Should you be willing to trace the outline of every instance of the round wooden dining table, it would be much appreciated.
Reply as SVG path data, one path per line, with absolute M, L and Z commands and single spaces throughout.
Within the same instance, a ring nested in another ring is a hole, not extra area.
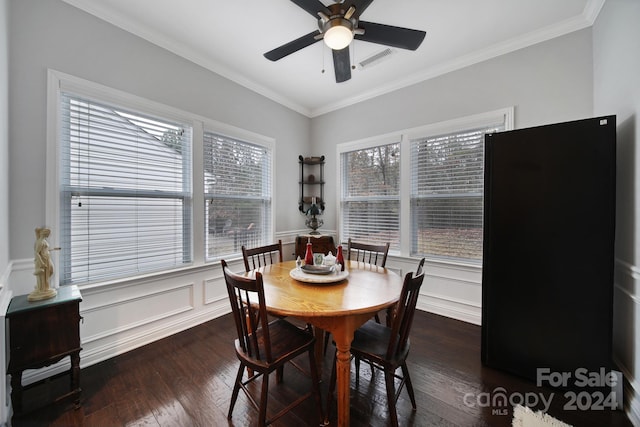
M 355 330 L 381 310 L 393 305 L 398 301 L 402 287 L 402 278 L 391 270 L 373 265 L 352 261 L 344 261 L 348 276 L 344 279 L 336 282 L 324 283 L 310 283 L 292 278 L 290 272 L 296 268 L 295 261 L 287 261 L 270 265 L 254 270 L 262 273 L 267 309 L 271 314 L 298 318 L 313 325 L 318 332 L 318 329 L 331 332 L 337 348 L 336 375 L 337 409 L 337 426 L 349 426 L 350 416 L 350 348 Z M 322 355 L 322 341 L 317 333 L 316 354 Z

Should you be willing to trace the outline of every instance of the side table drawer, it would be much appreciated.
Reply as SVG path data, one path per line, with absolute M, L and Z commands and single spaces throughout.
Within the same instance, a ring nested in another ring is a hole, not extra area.
M 10 341 L 10 354 L 9 373 L 16 370 L 21 370 L 27 367 L 31 368 L 48 365 L 56 362 L 66 354 L 80 348 L 79 327 L 80 319 L 78 302 L 66 303 L 44 308 L 36 313 L 30 311 L 13 316 L 9 319 Z
M 56 295 L 48 300 L 28 301 L 28 295 L 20 295 L 12 298 L 6 313 L 9 360 L 7 371 L 11 376 L 11 400 L 15 417 L 23 415 L 23 391 L 42 382 L 36 382 L 26 387 L 22 385 L 23 370 L 36 369 L 54 364 L 66 357 L 70 357 L 70 384 L 69 391 L 56 399 L 56 401 L 70 397 L 74 397 L 74 404 L 79 407 L 81 390 L 79 381 L 80 373 L 80 322 L 81 318 L 79 310 L 82 298 L 77 286 L 70 285 L 59 288 Z

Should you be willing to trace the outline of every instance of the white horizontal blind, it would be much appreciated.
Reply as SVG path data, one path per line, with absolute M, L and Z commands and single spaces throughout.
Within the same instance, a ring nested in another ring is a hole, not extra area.
M 241 252 L 241 246 L 252 247 L 273 243 L 272 238 L 272 154 L 270 148 L 261 145 L 246 142 L 209 132 L 204 133 L 204 189 L 206 229 L 206 260 L 213 260 Z
M 411 140 L 411 192 L 412 256 L 435 256 L 478 260 L 482 259 L 483 219 L 484 140 L 485 133 L 504 130 L 504 124 L 493 124 L 489 126 L 434 136 L 428 136 Z
M 61 273 L 61 284 L 79 284 L 131 276 L 138 274 L 174 268 L 192 261 L 191 244 L 191 126 L 130 111 L 120 107 L 90 100 L 73 94 L 61 93 Z
M 390 249 L 399 250 L 400 186 L 400 143 L 392 143 L 369 148 L 341 153 L 342 188 L 341 195 L 341 237 L 345 241 L 349 238 L 362 242 L 377 244 L 390 242 Z

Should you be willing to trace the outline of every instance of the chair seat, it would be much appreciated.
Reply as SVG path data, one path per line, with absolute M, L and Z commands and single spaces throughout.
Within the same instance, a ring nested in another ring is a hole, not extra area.
M 375 244 L 360 242 L 356 242 L 349 238 L 348 241 L 346 253 L 346 260 L 351 261 L 362 262 L 366 264 L 374 265 L 385 268 L 390 246 L 390 242 L 383 244 Z M 387 316 L 386 320 L 386 324 L 390 326 L 391 322 L 392 311 L 390 307 L 386 312 Z M 324 347 L 325 354 L 328 346 L 329 334 L 325 334 Z M 379 314 L 375 312 L 375 321 L 378 323 L 382 323 Z
M 301 354 L 308 350 L 308 348 L 315 340 L 314 336 L 305 330 L 282 319 L 276 319 L 269 323 L 269 330 L 271 343 L 272 361 L 270 364 L 263 360 L 248 356 L 248 354 L 244 352 L 238 339 L 235 340 L 235 347 L 237 356 L 246 363 L 251 368 L 255 370 L 261 371 L 265 369 L 269 366 L 274 366 L 285 362 L 290 359 L 293 354 Z M 257 334 L 259 345 L 264 347 L 264 342 L 262 329 L 259 329 L 254 333 Z
M 315 336 L 282 319 L 271 320 L 267 312 L 262 274 L 257 271 L 253 274 L 242 275 L 231 272 L 225 260 L 220 260 L 236 328 L 237 337 L 234 341 L 235 352 L 240 362 L 234 383 L 227 419 L 231 419 L 240 389 L 244 392 L 249 402 L 258 412 L 257 426 L 263 427 L 271 424 L 308 399 L 313 398 L 315 402 L 319 423 L 325 422 L 320 395 L 320 383 L 315 356 Z M 311 389 L 308 393 L 293 396 L 292 401 L 278 412 L 268 418 L 267 407 L 269 392 L 269 375 L 275 371 L 278 379 L 282 378 L 281 374 L 285 364 L 290 363 L 303 373 L 307 374 L 293 359 L 304 353 L 308 355 L 308 373 L 311 378 Z M 262 382 L 259 400 L 254 397 L 255 391 L 249 384 L 260 378 Z M 278 243 L 278 251 L 281 258 L 281 242 Z M 246 370 L 247 378 L 243 379 Z
M 380 363 L 385 362 L 393 365 L 396 360 L 390 360 L 386 357 L 388 349 L 388 345 L 392 331 L 391 328 L 377 322 L 373 320 L 369 320 L 354 333 L 354 338 L 351 345 L 351 353 L 357 356 L 368 356 L 364 358 Z M 410 347 L 409 339 L 406 344 L 396 355 L 394 359 L 401 360 L 405 359 Z
M 410 347 L 409 336 L 421 285 L 425 276 L 421 270 L 424 263 L 424 259 L 419 263 L 418 272 L 415 276 L 410 272 L 405 275 L 403 286 L 390 327 L 375 321 L 370 320 L 355 331 L 353 340 L 351 344 L 351 353 L 355 361 L 356 375 L 356 388 L 359 384 L 360 370 L 360 361 L 364 360 L 370 363 L 373 372 L 374 368 L 384 370 L 385 385 L 389 415 L 389 420 L 392 427 L 398 427 L 396 404 L 399 394 L 405 387 L 410 398 L 413 410 L 417 410 L 415 397 L 406 360 Z M 331 373 L 327 405 L 328 413 L 332 402 L 336 383 L 335 363 L 337 358 L 337 350 L 334 356 L 334 365 Z M 401 375 L 396 372 L 399 367 L 402 371 Z M 401 381 L 396 388 L 396 380 Z

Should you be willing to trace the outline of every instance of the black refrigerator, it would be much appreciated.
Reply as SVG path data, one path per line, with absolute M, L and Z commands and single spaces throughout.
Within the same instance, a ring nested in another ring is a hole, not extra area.
M 582 368 L 592 371 L 611 368 L 615 208 L 615 162 L 616 124 L 615 115 L 490 134 L 485 136 L 485 191 L 482 290 L 482 321 L 481 358 L 485 365 L 512 373 L 535 381 L 538 367 L 553 372 L 574 372 Z

